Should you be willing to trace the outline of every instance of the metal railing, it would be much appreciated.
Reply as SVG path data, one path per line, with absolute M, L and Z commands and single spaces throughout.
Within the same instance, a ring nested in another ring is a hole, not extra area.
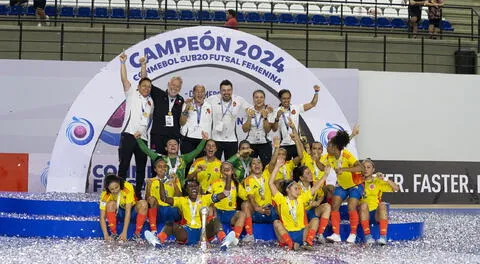
M 293 25 L 270 23 L 242 23 L 238 29 L 253 32 L 266 40 L 279 42 L 293 38 L 297 42 L 294 48 L 279 44 L 284 49 L 291 53 L 297 54 L 297 58 L 308 67 L 326 64 L 335 67 L 348 67 L 363 68 L 357 65 L 369 65 L 364 69 L 390 70 L 408 65 L 416 66 L 413 71 L 434 71 L 435 67 L 445 68 L 444 72 L 451 72 L 454 65 L 443 62 L 452 56 L 451 50 L 470 49 L 474 48 L 480 52 L 479 26 L 480 18 L 478 11 L 470 7 L 449 6 L 443 7 L 470 11 L 470 33 L 442 32 L 441 37 L 445 40 L 435 42 L 436 47 L 447 50 L 442 53 L 435 53 L 426 48 L 431 43 L 426 33 L 420 31 L 418 40 L 408 40 L 406 30 L 400 30 L 379 28 L 376 22 L 373 28 L 349 27 L 344 25 L 344 6 L 349 6 L 343 2 L 330 1 L 329 4 L 336 5 L 340 10 L 341 24 L 337 26 L 321 26 L 309 24 Z M 74 58 L 92 54 L 99 55 L 97 59 L 88 59 L 104 61 L 116 56 L 121 50 L 108 46 L 128 46 L 157 33 L 159 28 L 167 29 L 204 24 L 210 24 L 214 22 L 202 20 L 185 22 L 168 20 L 130 20 L 127 12 L 125 19 L 99 19 L 93 16 L 92 8 L 92 16 L 87 20 L 63 18 L 57 15 L 51 20 L 57 27 L 42 28 L 41 32 L 48 33 L 59 38 L 27 40 L 24 36 L 39 30 L 25 25 L 36 22 L 34 18 L 22 16 L 12 17 L 1 17 L 0 21 L 9 22 L 16 22 L 17 26 L 12 26 L 8 31 L 18 33 L 18 38 L 0 39 L 0 43 L 16 43 L 18 48 L 14 50 L 0 49 L 0 58 L 2 53 L 15 54 L 17 59 L 32 58 L 28 54 L 41 52 L 47 54 L 49 58 L 61 60 Z M 129 28 L 128 34 L 132 39 L 121 42 L 109 40 L 110 31 L 121 26 Z M 90 28 L 90 32 L 96 34 L 100 39 L 88 38 L 84 41 L 69 40 L 72 34 L 79 34 L 78 28 L 71 25 Z M 82 52 L 66 46 L 87 45 L 101 47 L 93 52 Z M 57 47 L 57 50 L 36 50 L 28 47 L 42 43 Z M 333 49 L 315 47 L 318 40 L 328 43 L 332 43 Z M 308 6 L 314 2 L 289 1 L 293 3 L 304 3 L 306 16 L 310 15 Z M 416 61 L 404 62 L 396 57 L 414 56 Z M 334 60 L 327 57 L 333 53 L 344 58 Z M 383 5 L 376 2 L 369 3 L 376 10 Z M 372 60 L 354 59 L 366 55 L 371 56 Z M 368 45 L 375 45 L 381 48 L 374 50 L 368 50 Z M 398 45 L 405 45 L 407 51 L 398 50 Z M 294 37 L 284 38 L 282 33 L 286 33 Z M 377 11 L 372 18 L 377 21 Z M 238 11 L 238 5 L 242 2 L 237 0 L 236 5 Z M 127 0 L 127 11 L 130 5 Z M 271 12 L 274 7 L 271 1 Z M 436 62 L 431 62 L 433 57 Z

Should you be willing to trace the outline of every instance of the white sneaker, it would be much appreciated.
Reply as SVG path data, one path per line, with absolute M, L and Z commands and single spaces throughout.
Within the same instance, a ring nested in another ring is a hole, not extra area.
M 376 240 L 377 244 L 384 246 L 382 245 L 386 245 L 387 241 L 386 237 L 384 236 L 380 236 L 380 237 L 377 241 Z
M 247 243 L 251 243 L 255 241 L 255 239 L 253 235 L 250 235 L 248 234 L 244 236 L 242 240 L 242 242 Z
M 50 16 L 46 15 L 46 19 L 45 20 L 46 26 L 50 26 L 50 22 L 49 17 Z
M 355 243 L 356 239 L 356 234 L 350 234 L 347 239 L 346 242 L 349 243 Z
M 326 240 L 330 242 L 341 242 L 341 238 L 339 234 L 335 234 L 336 233 L 332 234 L 333 235 L 327 237 Z
M 150 242 L 150 244 L 155 247 L 157 245 L 161 245 L 161 243 L 159 239 L 158 239 L 156 235 L 155 235 L 150 231 L 146 230 L 144 233 L 145 238 L 149 244 Z
M 365 243 L 368 244 L 374 244 L 375 242 L 375 241 L 372 236 L 371 233 L 370 235 L 366 235 L 364 241 L 365 239 Z
M 235 235 L 235 233 L 236 232 L 232 231 L 223 239 L 221 246 L 220 245 L 221 250 L 225 251 L 226 249 L 232 245 L 236 245 L 238 244 L 238 240 Z

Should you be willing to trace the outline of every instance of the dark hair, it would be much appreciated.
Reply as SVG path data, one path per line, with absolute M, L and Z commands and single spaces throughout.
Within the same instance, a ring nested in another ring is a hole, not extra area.
M 167 144 L 170 140 L 174 140 L 177 144 L 180 144 L 179 140 L 176 138 L 170 137 L 172 138 L 167 138 L 166 142 Z M 166 148 L 166 145 L 165 146 Z
M 240 141 L 238 146 L 240 149 L 241 145 L 246 144 L 248 144 L 250 146 L 251 145 L 249 141 L 245 139 L 241 141 Z
M 348 133 L 344 130 L 339 130 L 336 134 L 330 141 L 331 143 L 337 147 L 338 147 L 339 150 L 343 150 L 349 143 L 350 141 L 350 137 Z
M 233 89 L 233 85 L 231 81 L 227 80 L 223 80 L 220 84 L 219 88 L 220 87 L 224 85 L 231 86 Z
M 322 148 L 324 147 L 322 143 L 319 141 L 315 141 L 310 144 L 313 146 L 313 144 L 319 144 L 323 147 Z
M 281 193 L 286 196 L 287 194 L 287 190 L 289 186 L 296 183 L 293 179 L 289 180 L 286 180 L 282 181 L 280 185 L 281 189 Z
M 368 162 L 371 163 L 374 168 L 375 168 L 375 164 L 374 163 L 370 158 L 367 158 L 363 160 L 362 163 L 364 162 Z
M 236 17 L 236 13 L 235 10 L 231 9 L 227 10 L 227 13 L 233 17 Z
M 212 142 L 214 143 L 217 148 L 218 148 L 218 146 L 215 140 L 211 139 L 207 139 L 205 145 L 206 148 L 206 144 L 211 141 Z
M 293 173 L 293 180 L 297 182 L 300 181 L 300 177 L 303 177 L 305 169 L 308 169 L 308 167 L 304 166 L 301 166 L 294 168 Z
M 122 178 L 112 173 L 110 173 L 106 175 L 104 181 L 104 190 L 109 194 L 111 193 L 108 187 L 111 183 L 116 182 L 120 185 L 120 189 L 123 190 L 124 188 L 125 180 Z
M 144 77 L 140 79 L 138 83 L 140 86 L 143 81 L 147 81 L 151 83 L 152 83 L 151 79 L 147 77 Z
M 167 164 L 166 161 L 161 157 L 163 156 L 158 156 L 153 163 L 153 168 L 155 168 L 157 164 L 161 161 L 162 161 L 166 164 Z
M 260 93 L 263 94 L 264 98 L 265 96 L 265 92 L 263 90 L 257 89 L 259 90 L 255 90 L 252 94 L 253 97 L 256 93 Z
M 195 179 L 192 178 L 188 179 L 187 179 L 184 184 L 182 190 L 182 195 L 184 196 L 188 196 L 187 187 L 187 186 L 190 182 L 194 182 L 195 183 L 199 186 L 200 186 L 199 182 Z
M 280 100 L 282 96 L 284 93 L 288 93 L 291 97 L 291 92 L 287 89 L 283 89 L 279 91 L 278 93 L 278 97 Z

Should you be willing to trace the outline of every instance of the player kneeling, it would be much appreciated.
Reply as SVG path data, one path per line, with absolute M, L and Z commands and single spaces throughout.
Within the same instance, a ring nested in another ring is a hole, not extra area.
M 275 178 L 270 176 L 269 185 L 273 198 L 278 208 L 281 221 L 276 219 L 274 222 L 274 229 L 280 245 L 287 245 L 289 249 L 298 249 L 299 245 L 303 245 L 303 249 L 312 249 L 313 241 L 319 222 L 318 218 L 315 218 L 305 227 L 307 223 L 307 217 L 305 213 L 305 204 L 312 200 L 314 195 L 325 182 L 325 177 L 315 183 L 310 190 L 300 194 L 300 190 L 301 188 L 298 183 L 293 180 L 289 180 L 282 183 L 283 192 L 286 196 L 282 195 L 278 190 L 275 184 Z M 274 169 L 272 175 L 275 175 L 283 164 L 279 160 Z
M 200 209 L 204 207 L 208 207 L 212 204 L 219 202 L 230 195 L 231 183 L 231 179 L 230 175 L 226 175 L 225 187 L 223 193 L 215 194 L 200 195 L 200 186 L 197 180 L 189 179 L 185 182 L 184 189 L 186 197 L 168 197 L 165 192 L 164 185 L 160 183 L 160 195 L 161 201 L 178 208 L 185 223 L 183 226 L 176 223 L 167 223 L 162 230 L 157 236 L 158 240 L 148 231 L 146 231 L 146 237 L 153 237 L 148 241 L 154 245 L 159 244 L 163 244 L 169 235 L 174 235 L 178 243 L 190 245 L 197 244 L 200 240 L 202 224 L 201 222 Z M 224 231 L 218 228 L 217 220 L 214 219 L 207 224 L 206 225 L 206 234 L 207 238 L 213 237 L 217 232 L 220 233 Z M 224 232 L 222 237 L 225 237 Z
M 365 242 L 369 244 L 375 243 L 370 232 L 370 224 L 379 224 L 380 230 L 380 237 L 377 241 L 378 244 L 385 245 L 387 241 L 388 215 L 386 204 L 380 201 L 383 192 L 399 191 L 399 186 L 395 183 L 385 178 L 382 173 L 376 173 L 374 178 L 374 174 L 375 169 L 373 161 L 369 159 L 367 159 L 362 162 L 365 169 L 363 174 L 365 182 L 364 181 L 365 189 L 364 194 L 359 207 L 361 224 L 365 235 Z
M 121 178 L 113 174 L 110 174 L 105 177 L 104 185 L 104 189 L 100 196 L 100 224 L 104 237 L 104 239 L 108 241 L 118 239 L 122 241 L 126 241 L 128 228 L 131 220 L 136 219 L 136 227 L 133 240 L 141 241 L 140 234 L 146 219 L 148 206 L 146 200 L 135 201 L 134 189 L 133 185 Z M 121 233 L 117 236 L 117 219 L 122 220 L 123 218 L 123 228 Z M 108 232 L 105 217 L 108 222 L 108 227 L 111 233 L 110 236 Z M 134 209 L 132 212 L 132 206 Z
M 176 175 L 176 174 L 167 175 L 168 165 L 162 158 L 158 158 L 153 165 L 157 176 L 147 180 L 146 193 L 146 199 L 149 206 L 148 213 L 148 217 L 150 225 L 150 229 L 153 233 L 157 234 L 157 218 L 164 223 L 170 223 L 181 219 L 178 208 L 170 206 L 166 203 L 162 202 L 160 198 L 160 185 L 163 181 L 164 188 L 168 197 L 181 197 L 181 186 L 180 181 Z
M 237 211 L 237 199 L 238 193 L 237 189 L 234 184 L 232 184 L 229 196 L 214 205 L 216 209 L 217 219 L 220 220 L 216 223 L 219 225 L 224 224 L 228 224 L 232 226 L 235 235 L 235 239 L 234 244 L 238 243 L 238 239 L 240 236 L 244 227 L 246 218 L 246 212 L 247 208 L 242 208 L 242 211 Z M 218 195 L 224 192 L 226 184 L 226 180 L 228 177 L 232 178 L 234 172 L 232 163 L 227 162 L 223 162 L 221 168 L 221 178 L 216 181 L 212 182 L 212 189 L 213 193 Z M 218 229 L 221 227 L 217 227 Z
M 322 203 L 325 199 L 324 192 L 321 187 L 325 184 L 322 184 L 318 190 L 312 195 L 312 199 L 308 200 L 305 206 L 304 204 L 306 212 L 309 225 L 309 229 L 317 232 L 317 240 L 323 245 L 326 241 L 324 235 L 323 235 L 330 218 L 331 206 L 327 203 Z M 307 192 L 311 192 L 313 184 L 313 176 L 311 170 L 306 166 L 301 166 L 294 169 L 293 174 L 293 178 L 298 184 L 300 188 L 300 195 L 303 195 Z M 322 179 L 326 174 L 322 174 L 322 178 L 318 179 L 317 181 Z M 329 171 L 329 166 L 325 168 Z M 314 235 L 313 231 L 308 231 Z M 308 239 L 311 238 L 307 236 Z

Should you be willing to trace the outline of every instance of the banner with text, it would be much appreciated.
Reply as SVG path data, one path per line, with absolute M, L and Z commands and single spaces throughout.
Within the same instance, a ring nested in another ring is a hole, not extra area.
M 375 161 L 376 171 L 382 172 L 391 180 L 400 185 L 400 191 L 396 193 L 385 193 L 383 196 L 384 200 L 393 204 L 480 204 L 480 163 L 472 162 L 448 162 L 426 161 Z
M 201 70 L 200 75 L 192 82 L 199 83 L 212 82 L 216 87 L 223 79 L 231 79 L 232 75 L 238 75 L 246 81 L 239 85 L 234 83 L 234 93 L 241 90 L 250 96 L 254 89 L 261 88 L 272 98 L 281 89 L 292 89 L 294 102 L 305 103 L 310 101 L 313 95 L 313 86 L 317 84 L 321 86 L 318 106 L 302 115 L 300 126 L 301 131 L 310 138 L 322 139 L 321 135 L 327 135 L 332 131 L 341 128 L 350 131 L 350 126 L 340 107 L 322 82 L 309 70 L 285 51 L 269 42 L 244 32 L 224 28 L 200 26 L 175 30 L 156 35 L 133 46 L 125 51 L 129 58 L 127 64 L 130 82 L 135 83 L 139 80 L 139 60 L 142 56 L 146 57 L 149 76 L 159 87 L 165 87 L 167 80 L 173 76 L 182 76 L 186 79 L 191 78 L 191 72 Z M 111 117 L 121 106 L 125 98 L 119 76 L 120 62 L 116 57 L 98 74 L 85 87 L 72 105 L 59 131 L 52 154 L 48 176 L 47 191 L 76 192 L 84 192 L 93 152 L 103 130 Z M 356 154 L 354 142 L 349 148 Z M 220 69 L 221 72 L 213 73 L 212 69 Z M 237 131 L 241 124 L 237 121 Z

